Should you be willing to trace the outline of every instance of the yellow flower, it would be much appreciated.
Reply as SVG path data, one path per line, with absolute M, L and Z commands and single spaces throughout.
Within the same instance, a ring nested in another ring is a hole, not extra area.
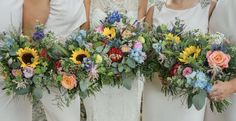
M 109 39 L 112 39 L 116 37 L 116 33 L 115 28 L 111 27 L 113 28 L 110 28 L 106 27 L 105 29 L 104 27 L 103 35 Z
M 176 35 L 175 36 L 171 33 L 168 33 L 166 36 L 166 40 L 173 41 L 175 41 L 177 43 L 181 42 L 180 37 Z
M 176 43 L 180 43 L 181 42 L 180 37 L 176 35 L 174 38 L 174 39 Z
M 90 55 L 88 51 L 86 50 L 84 50 L 80 48 L 78 50 L 74 51 L 73 52 L 71 56 L 73 57 L 69 58 L 76 64 L 81 64 L 84 58 L 86 57 L 90 57 Z
M 98 65 L 98 63 L 102 63 L 103 59 L 101 55 L 96 55 L 96 61 L 95 61 Z
M 166 36 L 166 40 L 168 40 L 172 41 L 174 37 L 175 36 L 171 33 L 168 33 Z
M 145 38 L 141 36 L 139 36 L 138 39 L 141 43 L 145 43 Z
M 39 63 L 39 57 L 36 50 L 26 47 L 27 48 L 21 48 L 17 51 L 16 55 L 17 53 L 18 58 L 21 63 L 21 67 L 30 67 L 35 68 Z
M 198 47 L 194 46 L 189 46 L 191 47 L 185 48 L 185 50 L 181 53 L 180 54 L 179 61 L 184 63 L 187 64 L 189 63 L 189 58 L 192 57 L 195 59 L 197 59 L 199 55 L 199 54 L 201 51 L 202 50 Z

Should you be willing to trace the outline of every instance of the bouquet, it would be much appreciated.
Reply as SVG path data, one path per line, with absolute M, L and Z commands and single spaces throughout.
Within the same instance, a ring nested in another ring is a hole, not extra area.
M 141 35 L 143 35 L 141 24 L 136 20 L 132 20 L 128 18 L 124 15 L 116 11 L 113 12 L 108 14 L 108 15 L 105 19 L 101 21 L 101 25 L 97 26 L 94 30 L 88 33 L 88 42 L 93 44 L 90 48 L 93 52 L 93 54 L 98 55 L 104 60 L 99 64 L 97 66 L 99 74 L 101 85 L 113 85 L 123 86 L 130 90 L 132 83 L 136 75 L 140 76 L 138 71 L 146 59 L 146 53 L 144 52 L 145 38 Z
M 212 85 L 219 80 L 226 81 L 233 77 L 234 75 L 236 65 L 235 64 L 235 54 L 236 48 L 226 43 L 222 34 L 217 33 L 212 35 L 208 34 L 201 34 L 198 30 L 192 31 L 183 32 L 185 26 L 181 20 L 177 20 L 173 28 L 169 29 L 166 25 L 162 25 L 156 28 L 156 31 L 154 31 L 153 48 L 148 59 L 155 59 L 159 61 L 153 61 L 154 65 L 156 65 L 151 68 L 158 68 L 160 75 L 162 79 L 162 88 L 163 92 L 167 95 L 175 95 L 187 98 L 188 107 L 195 106 L 197 110 L 201 110 L 204 107 L 208 93 L 210 93 L 212 89 Z M 217 112 L 221 112 L 230 104 L 227 100 L 219 101 L 211 101 L 211 106 L 212 112 L 215 108 Z
M 48 49 L 52 49 L 54 45 L 55 38 L 51 32 L 44 33 L 44 25 L 39 24 L 35 27 L 36 31 L 33 35 L 32 40 L 28 37 L 16 32 L 2 33 L 0 36 L 0 68 L 1 75 L 4 81 L 4 86 L 3 90 L 8 94 L 19 95 L 25 95 L 30 96 L 33 102 L 38 100 L 42 98 L 43 88 L 49 91 L 48 86 L 51 82 L 52 79 L 50 75 L 50 71 L 51 69 L 49 61 L 51 57 L 47 55 L 54 55 L 53 53 L 49 53 Z

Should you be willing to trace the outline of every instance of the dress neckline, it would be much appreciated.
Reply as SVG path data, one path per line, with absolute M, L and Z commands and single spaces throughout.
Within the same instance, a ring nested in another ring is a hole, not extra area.
M 202 6 L 201 5 L 199 1 L 198 3 L 196 3 L 193 7 L 184 9 L 176 9 L 168 8 L 165 2 L 163 6 L 166 10 L 170 11 L 175 12 L 184 12 L 189 11 L 198 7 L 198 6 Z

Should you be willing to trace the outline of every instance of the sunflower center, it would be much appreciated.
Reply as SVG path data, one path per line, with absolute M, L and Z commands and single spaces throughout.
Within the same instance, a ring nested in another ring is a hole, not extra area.
M 82 62 L 85 57 L 88 57 L 84 54 L 80 54 L 82 55 L 78 55 L 76 58 L 76 60 Z
M 23 55 L 22 58 L 23 62 L 26 64 L 32 64 L 33 62 L 34 57 L 31 53 L 27 53 Z

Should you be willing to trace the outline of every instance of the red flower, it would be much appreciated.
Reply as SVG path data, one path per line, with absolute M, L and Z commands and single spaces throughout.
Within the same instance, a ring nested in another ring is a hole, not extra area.
M 60 67 L 61 69 L 61 64 L 60 60 L 57 60 L 54 64 L 54 69 L 55 71 L 59 71 Z
M 170 75 L 173 76 L 175 76 L 177 72 L 180 65 L 181 64 L 177 63 L 175 64 L 174 64 L 170 71 Z
M 111 62 L 120 62 L 121 61 L 123 57 L 123 53 L 121 49 L 113 47 L 113 48 L 110 49 L 108 53 L 109 58 L 113 61 Z
M 46 49 L 42 49 L 40 53 L 40 56 L 49 60 L 50 60 L 50 58 L 47 53 L 47 50 Z

